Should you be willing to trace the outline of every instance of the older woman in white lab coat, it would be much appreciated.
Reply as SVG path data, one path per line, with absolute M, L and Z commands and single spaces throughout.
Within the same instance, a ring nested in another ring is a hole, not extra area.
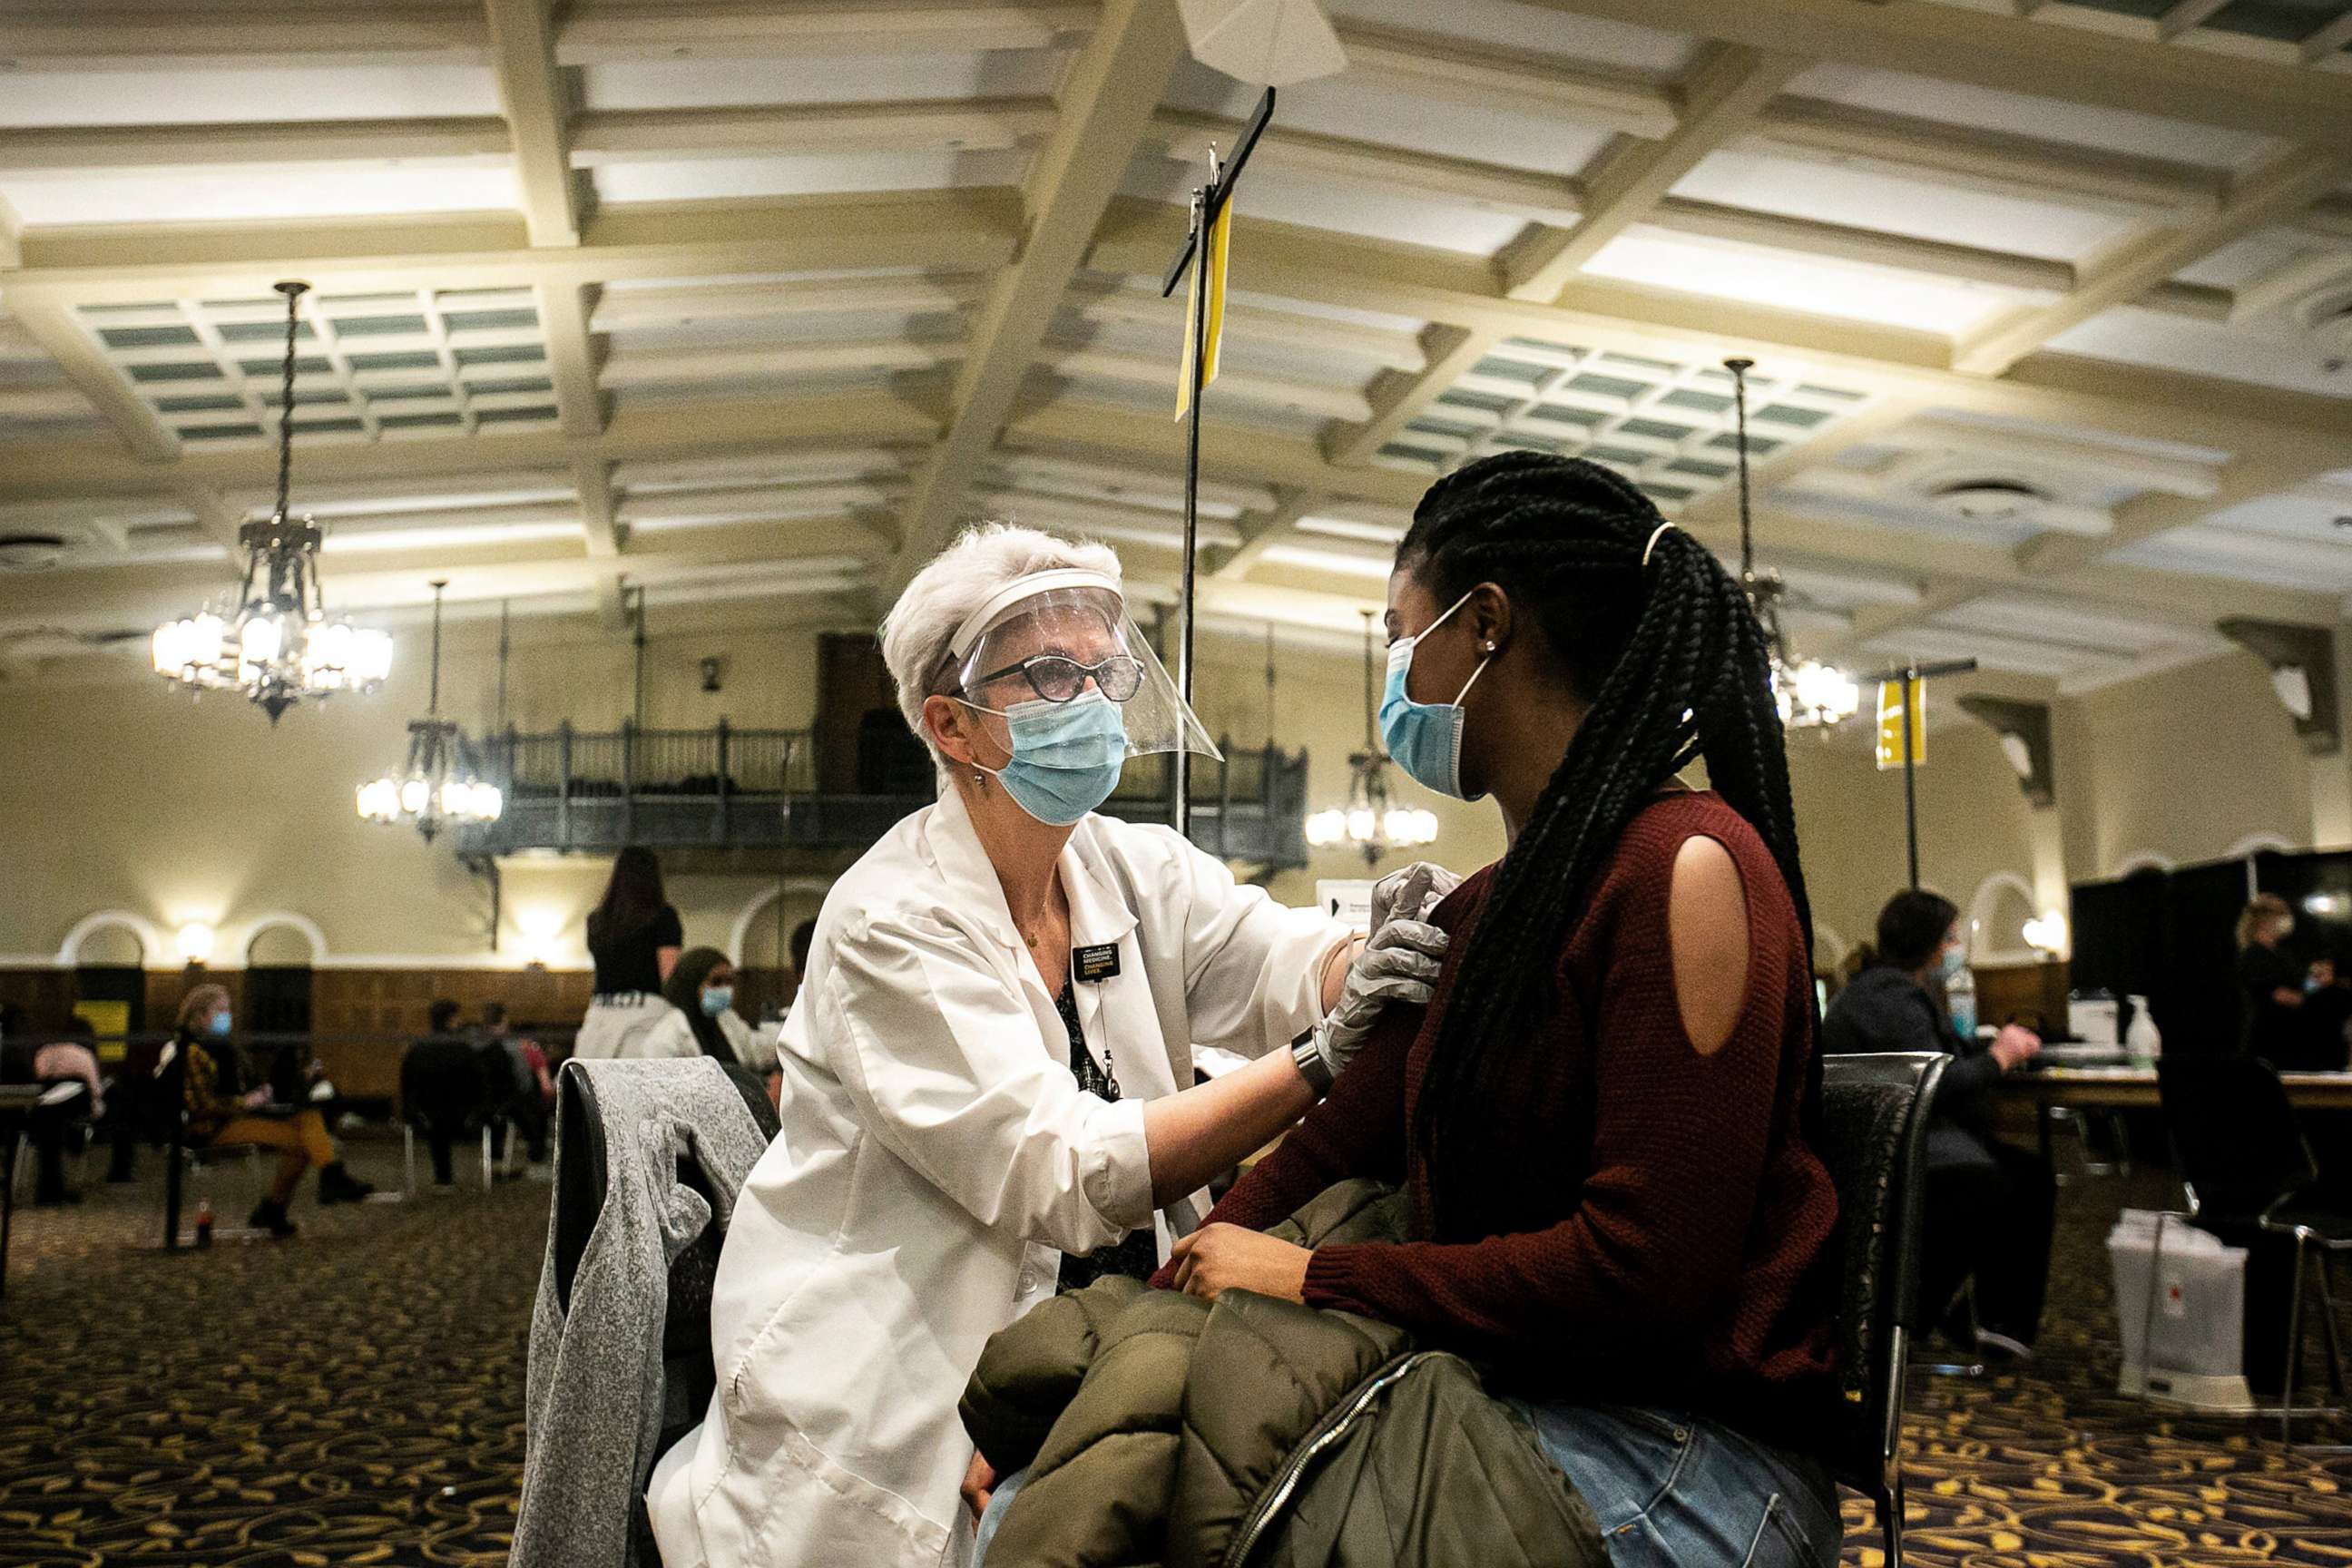
M 1208 743 L 1126 614 L 1110 551 L 996 526 L 969 533 L 917 576 L 887 622 L 882 641 L 906 716 L 940 761 L 940 800 L 903 821 L 833 888 L 818 921 L 804 985 L 781 1038 L 782 1130 L 740 1194 L 717 1277 L 712 1316 L 719 1386 L 703 1421 L 656 1464 L 647 1501 L 666 1568 L 961 1563 L 970 1552 L 973 1521 L 958 1494 L 992 1482 L 955 1415 L 959 1395 L 989 1336 L 1055 1291 L 1066 1266 L 1149 1269 L 1206 1210 L 1202 1186 L 1300 1116 L 1344 1064 L 1385 1000 L 1425 1001 L 1444 939 L 1432 928 L 1399 919 L 1367 944 L 1318 912 L 1281 907 L 1168 830 L 1094 816 L 1130 753 Z M 1195 1087 L 1195 1046 L 1257 1059 Z

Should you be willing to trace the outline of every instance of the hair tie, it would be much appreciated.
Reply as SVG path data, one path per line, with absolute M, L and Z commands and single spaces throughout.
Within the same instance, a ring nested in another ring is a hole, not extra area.
M 1664 521 L 1651 534 L 1643 551 L 1641 563 L 1643 568 L 1646 569 L 1658 541 L 1665 532 L 1677 526 L 1671 521 Z

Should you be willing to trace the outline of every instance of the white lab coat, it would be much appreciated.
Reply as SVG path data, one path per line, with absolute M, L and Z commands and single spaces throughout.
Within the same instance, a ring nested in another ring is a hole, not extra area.
M 641 1058 L 694 1058 L 705 1054 L 687 1014 L 674 1005 L 665 1004 L 664 1015 L 639 1037 L 626 1054 Z M 756 1073 L 763 1075 L 776 1070 L 778 1053 L 775 1026 L 755 1029 L 730 1008 L 718 1016 L 721 1033 L 741 1065 Z
M 1090 816 L 1077 826 L 1059 861 L 1076 949 L 1116 944 L 1119 973 L 1075 989 L 1083 1034 L 1099 1061 L 1107 1047 L 1124 1098 L 1113 1104 L 1080 1090 L 1068 1066 L 1068 1034 L 1013 923 L 999 881 L 953 793 L 900 823 L 831 890 L 816 925 L 806 980 L 781 1037 L 782 1131 L 739 1194 L 715 1283 L 711 1324 L 719 1384 L 703 1423 L 658 1460 L 648 1489 L 649 1516 L 667 1568 L 931 1565 L 967 1558 L 973 1531 L 956 1492 L 972 1453 L 955 1406 L 989 1336 L 1055 1293 L 1063 1250 L 1088 1252 L 1154 1220 L 1142 1102 L 1192 1085 L 1194 1043 L 1259 1056 L 1286 1045 L 1319 1018 L 1322 960 L 1349 932 L 1319 911 L 1282 907 L 1166 829 Z M 1208 1204 L 1198 1192 L 1161 1210 L 1162 1238 L 1195 1228 Z

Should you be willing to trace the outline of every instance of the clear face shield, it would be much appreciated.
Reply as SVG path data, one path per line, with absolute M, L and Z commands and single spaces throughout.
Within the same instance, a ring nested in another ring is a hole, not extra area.
M 950 643 L 960 696 L 972 708 L 1008 718 L 1046 719 L 1101 700 L 1117 708 L 1127 756 L 1188 751 L 1216 761 L 1222 757 L 1130 616 L 1116 582 L 1096 572 L 1066 569 L 1037 573 L 1007 585 L 967 618 Z

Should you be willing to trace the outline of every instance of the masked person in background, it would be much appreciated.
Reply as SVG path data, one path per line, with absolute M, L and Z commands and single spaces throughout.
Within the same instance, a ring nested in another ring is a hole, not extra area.
M 694 948 L 682 952 L 661 991 L 669 1009 L 640 1039 L 632 1054 L 646 1058 L 706 1056 L 744 1067 L 763 1077 L 775 1071 L 777 1057 L 771 1026 L 763 1038 L 734 1010 L 735 970 L 723 952 L 712 948 Z
M 268 1194 L 248 1217 L 248 1226 L 284 1239 L 297 1234 L 287 1209 L 304 1173 L 315 1164 L 320 1170 L 318 1189 L 320 1205 L 362 1201 L 373 1192 L 373 1185 L 352 1177 L 344 1167 L 319 1109 L 276 1105 L 268 1085 L 246 1089 L 238 1047 L 234 1041 L 230 995 L 223 986 L 210 984 L 195 986 L 184 997 L 173 1041 L 166 1053 L 184 1053 L 183 1089 L 186 1109 L 188 1142 L 195 1148 L 256 1146 L 279 1151 L 280 1163 Z
M 1207 1209 L 1203 1185 L 1297 1120 L 1347 1065 L 1385 1001 L 1425 1001 L 1444 942 L 1435 929 L 1398 918 L 1363 942 L 1321 914 L 1280 906 L 1169 830 L 1096 816 L 1134 755 L 1215 751 L 1129 615 L 1114 553 L 1023 529 L 992 525 L 967 533 L 917 574 L 886 620 L 881 640 L 905 718 L 939 763 L 940 800 L 901 822 L 831 889 L 816 925 L 804 982 L 781 1037 L 781 1131 L 740 1193 L 718 1271 L 711 1316 L 718 1389 L 702 1422 L 657 1462 L 647 1496 L 653 1530 L 668 1568 L 961 1563 L 974 1538 L 959 1486 L 982 1492 L 993 1479 L 960 1426 L 955 1405 L 989 1335 L 1056 1291 L 1113 1271 L 1147 1276 Z M 1254 1059 L 1196 1087 L 1195 1045 Z

